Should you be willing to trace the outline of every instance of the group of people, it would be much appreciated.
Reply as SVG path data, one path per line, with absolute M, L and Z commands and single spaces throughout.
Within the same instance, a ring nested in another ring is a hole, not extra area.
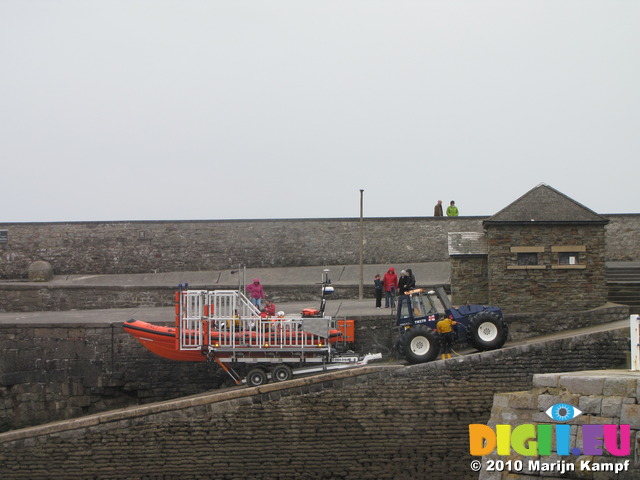
M 407 292 L 414 289 L 416 285 L 415 277 L 411 269 L 401 270 L 400 277 L 396 275 L 394 267 L 390 267 L 383 277 L 378 274 L 375 275 L 374 280 L 376 299 L 376 308 L 381 308 L 383 292 L 385 296 L 385 308 L 395 308 L 395 295 L 403 295 Z
M 450 217 L 455 217 L 459 215 L 459 212 L 454 200 L 451 200 L 450 204 L 446 210 L 446 215 Z M 434 208 L 434 216 L 443 216 L 443 211 L 442 200 L 438 200 Z

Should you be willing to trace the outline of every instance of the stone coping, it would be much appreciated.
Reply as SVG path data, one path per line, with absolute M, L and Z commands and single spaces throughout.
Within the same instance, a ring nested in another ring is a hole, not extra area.
M 575 394 L 590 395 L 609 395 L 626 396 L 631 393 L 635 393 L 638 380 L 640 380 L 640 372 L 628 370 L 608 370 L 604 371 L 589 371 L 567 372 L 540 374 L 534 374 L 533 379 L 533 388 L 564 388 Z

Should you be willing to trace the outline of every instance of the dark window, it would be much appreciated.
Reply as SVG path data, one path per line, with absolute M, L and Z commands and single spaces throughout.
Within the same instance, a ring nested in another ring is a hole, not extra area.
M 0 244 L 8 243 L 8 230 L 0 230 Z
M 560 252 L 558 257 L 559 261 L 559 265 L 579 265 L 579 252 Z
M 527 253 L 517 253 L 517 265 L 521 266 L 538 265 L 538 253 L 525 252 Z

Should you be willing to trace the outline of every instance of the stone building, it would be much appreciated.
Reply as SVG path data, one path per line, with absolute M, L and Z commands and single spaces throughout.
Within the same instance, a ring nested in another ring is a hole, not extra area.
M 483 222 L 484 236 L 470 233 L 449 233 L 449 251 L 452 262 L 452 294 L 455 303 L 486 303 L 500 306 L 507 312 L 531 312 L 583 310 L 600 306 L 606 303 L 607 294 L 605 272 L 605 228 L 608 220 L 549 186 L 542 183 Z

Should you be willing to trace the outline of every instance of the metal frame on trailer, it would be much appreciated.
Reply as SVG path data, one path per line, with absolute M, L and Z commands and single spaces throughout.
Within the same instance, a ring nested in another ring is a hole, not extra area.
M 239 384 L 243 379 L 227 364 L 234 363 L 256 364 L 247 374 L 247 383 L 254 385 L 262 384 L 271 378 L 277 381 L 287 380 L 295 373 L 307 373 L 345 368 L 356 365 L 362 365 L 373 359 L 381 358 L 380 354 L 368 355 L 361 359 L 355 354 L 341 355 L 336 352 L 331 342 L 337 340 L 341 334 L 336 321 L 329 317 L 306 317 L 302 315 L 284 315 L 265 318 L 241 291 L 233 290 L 218 290 L 214 291 L 181 289 L 176 296 L 176 334 L 177 348 L 181 350 L 201 350 L 209 360 L 216 362 Z M 292 366 L 305 367 L 294 371 Z

